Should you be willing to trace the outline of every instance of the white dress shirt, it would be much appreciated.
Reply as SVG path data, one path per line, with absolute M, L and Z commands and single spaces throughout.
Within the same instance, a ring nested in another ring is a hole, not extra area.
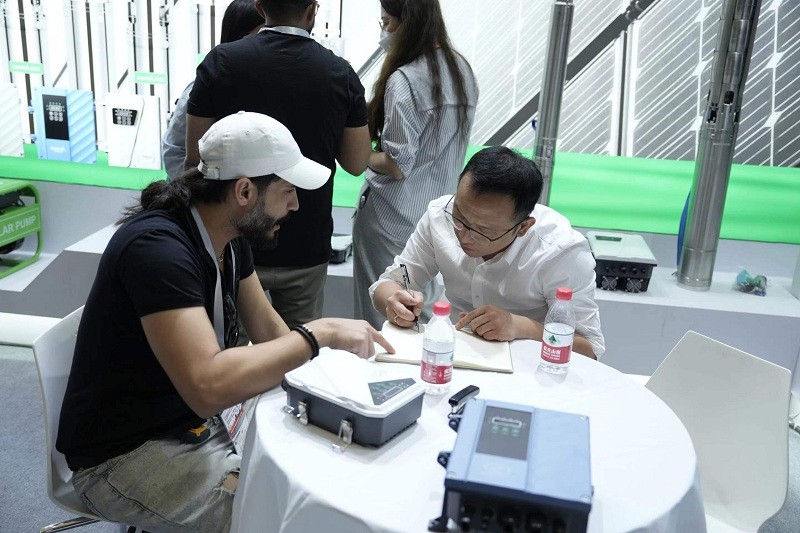
M 585 237 L 573 229 L 565 217 L 549 207 L 537 204 L 532 214 L 536 221 L 524 236 L 516 238 L 506 250 L 487 261 L 467 256 L 461 248 L 452 226 L 446 218 L 443 211 L 451 196 L 447 195 L 432 201 L 402 252 L 369 289 L 371 298 L 379 284 L 390 279 L 403 285 L 399 265 L 406 264 L 412 288 L 419 291 L 440 272 L 443 277 L 446 295 L 456 318 L 459 311 L 468 312 L 483 305 L 493 304 L 510 312 L 543 323 L 549 305 L 554 302 L 557 287 L 570 287 L 573 292 L 572 302 L 576 318 L 576 331 L 591 343 L 595 356 L 599 358 L 604 353 L 604 340 L 601 332 L 598 305 L 594 302 L 595 280 L 595 262 Z

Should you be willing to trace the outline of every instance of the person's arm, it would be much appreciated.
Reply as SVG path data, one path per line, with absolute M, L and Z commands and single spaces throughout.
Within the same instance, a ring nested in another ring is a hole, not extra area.
M 208 417 L 259 394 L 277 385 L 286 373 L 306 362 L 312 353 L 311 346 L 304 336 L 294 331 L 270 341 L 251 346 L 231 348 L 220 350 L 213 327 L 203 307 L 193 307 L 168 310 L 142 316 L 141 322 L 150 347 L 184 401 L 199 417 Z M 378 343 L 388 351 L 394 353 L 392 346 L 366 322 L 342 319 L 318 319 L 307 324 L 320 346 L 346 350 L 366 359 L 374 354 L 374 342 Z
M 598 360 L 605 351 L 604 338 L 601 329 L 598 306 L 594 298 L 596 287 L 595 261 L 586 241 L 572 261 L 573 277 L 572 285 L 573 291 L 572 301 L 576 319 L 576 329 L 573 349 L 579 353 L 586 355 L 593 354 Z M 579 346 L 578 339 L 583 339 Z
M 216 119 L 212 117 L 198 117 L 187 113 L 186 140 L 186 157 L 184 165 L 186 169 L 197 167 L 200 161 L 200 158 L 198 145 L 199 141 L 206 132 L 212 126 Z
M 599 309 L 594 299 L 595 289 L 595 262 L 586 240 L 582 239 L 563 249 L 555 259 L 540 270 L 541 287 L 549 308 L 555 301 L 556 290 L 560 287 L 568 287 L 572 289 L 572 305 L 575 315 L 576 327 L 573 348 L 576 352 L 586 355 L 592 354 L 598 360 L 604 351 L 604 339 L 600 328 Z
M 402 170 L 386 152 L 378 152 L 374 151 L 369 154 L 369 168 L 377 173 L 386 175 L 398 180 L 404 177 Z
M 342 168 L 350 174 L 357 176 L 363 173 L 367 167 L 370 154 L 370 150 L 371 142 L 367 125 L 358 127 L 348 127 L 344 128 L 340 149 L 336 159 Z
M 542 341 L 543 337 L 543 324 L 527 317 L 517 315 L 513 315 L 517 330 L 515 338 L 522 339 L 530 339 L 538 341 Z M 576 353 L 583 355 L 592 359 L 597 359 L 590 341 L 578 332 L 576 327 L 576 331 L 573 338 L 573 345 L 572 350 Z
M 290 331 L 284 321 L 271 305 L 262 288 L 256 273 L 253 273 L 245 279 L 240 281 L 238 299 L 239 316 L 246 331 L 253 344 L 265 342 L 281 337 Z
M 368 115 L 365 97 L 365 90 L 358 76 L 350 65 L 345 63 L 348 74 L 346 82 L 349 99 L 349 106 L 341 140 L 336 157 L 337 162 L 347 172 L 356 176 L 361 175 L 367 168 L 371 146 L 371 142 L 368 124 Z
M 520 315 L 516 315 L 494 305 L 484 305 L 468 313 L 462 311 L 459 315 L 459 319 L 454 328 L 458 330 L 468 326 L 472 332 L 487 340 L 500 341 L 510 341 L 518 339 L 529 339 L 541 341 L 543 337 L 543 324 L 535 320 Z M 573 342 L 573 351 L 596 360 L 590 341 L 576 332 Z
M 230 78 L 224 65 L 225 61 L 220 58 L 220 46 L 211 50 L 197 67 L 195 80 L 192 86 L 186 106 L 186 118 L 185 159 L 184 164 L 185 168 L 196 168 L 200 160 L 198 148 L 198 141 L 217 119 L 221 117 L 218 110 L 217 101 L 231 92 L 230 87 L 226 84 L 230 82 Z
M 400 71 L 396 71 L 391 75 L 387 85 L 385 100 L 385 120 L 383 129 L 381 133 L 381 151 L 373 152 L 370 156 L 369 167 L 376 172 L 389 176 L 395 179 L 402 179 L 412 171 L 416 162 L 420 139 L 428 115 L 416 108 L 409 79 Z
M 253 346 L 221 350 L 214 329 L 205 307 L 207 285 L 204 269 L 194 250 L 182 240 L 183 232 L 165 222 L 160 228 L 150 230 L 132 240 L 118 258 L 115 272 L 139 319 L 151 349 L 187 405 L 200 416 L 207 417 L 266 390 L 278 383 L 285 372 L 298 366 L 308 359 L 312 352 L 308 339 L 296 332 L 288 333 L 274 340 Z M 364 321 L 324 319 L 307 324 L 317 337 L 319 345 L 348 350 L 362 357 L 369 357 L 374 351 L 373 341 L 391 349 L 384 339 Z M 250 279 L 249 266 L 245 265 L 244 274 Z M 242 258 L 247 262 L 246 251 Z M 244 305 L 252 307 L 252 302 Z

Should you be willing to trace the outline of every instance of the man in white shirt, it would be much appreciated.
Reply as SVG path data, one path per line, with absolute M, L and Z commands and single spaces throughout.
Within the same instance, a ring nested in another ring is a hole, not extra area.
M 431 202 L 403 251 L 368 290 L 376 309 L 399 327 L 411 327 L 423 309 L 422 288 L 440 272 L 443 278 L 447 297 L 458 316 L 457 329 L 467 327 L 487 340 L 542 339 L 543 320 L 559 286 L 572 288 L 576 323 L 573 351 L 597 359 L 604 351 L 604 340 L 600 329 L 599 310 L 594 300 L 595 280 L 595 262 L 585 237 L 573 229 L 566 218 L 549 207 L 537 204 L 542 188 L 542 176 L 532 161 L 505 147 L 490 147 L 473 156 L 460 176 L 456 194 L 439 198 Z M 407 265 L 411 291 L 404 290 L 401 264 Z

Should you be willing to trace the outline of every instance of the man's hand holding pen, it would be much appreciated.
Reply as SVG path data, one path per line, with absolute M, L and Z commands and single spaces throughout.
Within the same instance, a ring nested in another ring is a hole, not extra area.
M 386 315 L 388 320 L 397 326 L 404 328 L 412 328 L 418 322 L 418 318 L 422 311 L 424 306 L 423 294 L 417 291 L 407 290 L 400 288 L 391 295 L 387 300 Z

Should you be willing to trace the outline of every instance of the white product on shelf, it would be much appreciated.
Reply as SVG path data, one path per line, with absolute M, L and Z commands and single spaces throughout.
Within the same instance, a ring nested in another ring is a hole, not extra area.
M 23 135 L 21 119 L 21 103 L 18 91 L 14 84 L 0 82 L 0 156 L 14 156 L 21 157 L 24 155 L 23 148 Z
M 109 166 L 149 169 L 161 169 L 161 123 L 159 118 L 160 102 L 158 97 L 115 93 L 108 93 L 106 97 L 105 111 L 107 130 L 108 162 Z

